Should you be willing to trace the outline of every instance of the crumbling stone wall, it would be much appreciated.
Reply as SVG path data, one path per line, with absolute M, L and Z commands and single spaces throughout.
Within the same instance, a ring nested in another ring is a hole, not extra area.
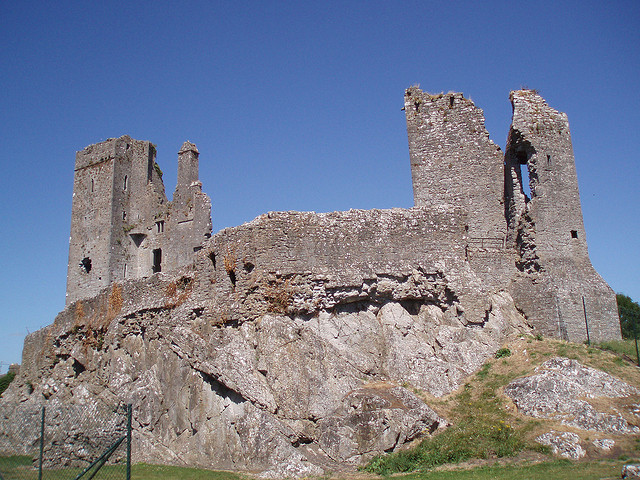
M 576 171 L 567 116 L 550 108 L 542 98 L 531 90 L 513 91 L 511 96 L 514 112 L 505 156 L 489 138 L 481 111 L 459 93 L 431 95 L 411 86 L 404 94 L 415 201 L 416 205 L 455 203 L 467 214 L 465 256 L 475 274 L 482 277 L 483 284 L 497 289 L 506 288 L 512 293 L 517 305 L 537 329 L 547 335 L 574 341 L 586 341 L 588 321 L 590 340 L 601 340 L 621 337 L 614 293 L 593 268 L 589 259 L 580 203 Z M 526 196 L 523 182 L 528 177 L 531 197 Z
M 67 304 L 76 300 L 93 296 L 110 284 L 131 278 L 143 278 L 163 269 L 172 270 L 192 262 L 194 252 L 211 233 L 210 200 L 202 191 L 198 176 L 198 149 L 188 141 L 183 145 L 178 159 L 180 175 L 173 201 L 169 202 L 166 197 L 160 171 L 155 161 L 156 154 L 155 147 L 149 141 L 140 141 L 124 136 L 87 147 L 76 155 L 67 283 Z
M 589 258 L 580 202 L 576 170 L 567 115 L 553 109 L 533 90 L 519 90 L 511 93 L 510 97 L 513 107 L 513 116 L 505 158 L 505 191 L 509 246 L 516 251 L 518 272 L 513 278 L 512 289 L 515 300 L 529 318 L 546 334 L 574 341 L 587 340 L 587 322 L 591 341 L 621 337 L 614 292 L 593 268 Z M 522 184 L 529 177 L 530 198 Z
M 468 216 L 469 237 L 492 247 L 502 247 L 506 233 L 504 215 L 502 178 L 503 166 L 503 155 L 499 147 L 491 141 L 485 127 L 482 111 L 460 93 L 453 93 L 432 95 L 422 91 L 417 87 L 411 87 L 405 91 L 405 106 L 415 206 L 451 204 L 461 207 Z

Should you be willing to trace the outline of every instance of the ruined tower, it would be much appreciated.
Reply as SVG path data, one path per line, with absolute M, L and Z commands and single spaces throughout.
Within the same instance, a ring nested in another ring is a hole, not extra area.
M 499 147 L 489 139 L 489 135 L 485 128 L 482 111 L 460 93 L 431 95 L 414 86 L 405 91 L 405 105 L 415 206 L 446 204 L 458 205 L 467 213 L 469 237 L 493 246 L 502 246 L 506 235 L 506 225 L 504 220 L 503 189 L 500 179 L 503 171 L 503 156 Z
M 505 161 L 505 195 L 508 226 L 508 243 L 517 253 L 516 265 L 518 270 L 512 285 L 515 299 L 527 315 L 538 322 L 547 321 L 546 333 L 573 341 L 586 340 L 588 326 L 590 339 L 620 337 L 615 294 L 594 269 L 589 258 L 580 202 L 576 169 L 567 115 L 548 106 L 542 97 L 532 90 L 511 91 L 510 97 L 513 108 L 513 119 L 507 142 Z
M 576 171 L 567 116 L 550 108 L 540 96 L 529 90 L 513 91 L 510 96 L 514 112 L 505 156 L 489 138 L 481 110 L 459 93 L 430 95 L 413 86 L 404 92 L 415 206 L 430 206 L 448 203 L 460 206 L 466 214 L 466 236 L 460 240 L 465 244 L 466 261 L 482 282 L 475 290 L 493 289 L 510 291 L 517 306 L 537 329 L 548 335 L 573 341 L 620 338 L 615 294 L 594 269 L 589 259 L 580 203 Z M 522 187 L 525 178 L 529 179 L 529 189 Z
M 210 200 L 202 191 L 198 176 L 198 154 L 196 146 L 187 142 L 181 151 L 179 162 L 180 179 L 174 200 L 167 202 L 161 172 L 155 161 L 156 153 L 154 145 L 147 141 L 139 141 L 126 136 L 89 146 L 76 154 L 67 283 L 67 303 L 95 295 L 108 285 L 128 279 L 141 278 L 164 270 L 173 270 L 192 261 L 193 252 L 211 232 Z

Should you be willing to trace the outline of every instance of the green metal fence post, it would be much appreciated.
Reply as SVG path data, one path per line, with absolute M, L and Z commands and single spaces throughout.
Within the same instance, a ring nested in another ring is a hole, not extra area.
M 585 300 L 584 296 L 582 296 L 582 300 L 583 308 L 584 315 L 586 328 L 587 340 L 587 345 L 590 346 L 590 339 L 588 322 L 586 308 Z
M 41 410 L 41 417 L 40 440 L 39 463 L 39 469 L 38 480 L 42 480 L 43 468 L 43 462 L 44 440 L 45 418 L 45 407 L 43 406 Z
M 131 447 L 132 425 L 132 404 L 128 404 L 127 407 L 127 449 L 126 472 L 126 480 L 131 480 Z

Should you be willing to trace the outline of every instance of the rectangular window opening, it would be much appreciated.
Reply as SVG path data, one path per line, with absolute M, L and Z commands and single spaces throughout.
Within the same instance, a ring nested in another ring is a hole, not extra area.
M 155 273 L 161 272 L 162 253 L 161 249 L 154 249 L 153 252 L 153 261 L 152 272 Z
M 578 234 L 576 230 L 571 230 L 571 237 L 575 239 L 579 238 L 578 237 Z

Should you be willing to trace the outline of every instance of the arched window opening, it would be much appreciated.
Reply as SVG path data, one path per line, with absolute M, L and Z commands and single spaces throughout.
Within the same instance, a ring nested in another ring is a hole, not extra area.
M 127 191 L 128 185 L 128 176 L 126 175 L 124 176 L 123 187 L 123 191 Z

